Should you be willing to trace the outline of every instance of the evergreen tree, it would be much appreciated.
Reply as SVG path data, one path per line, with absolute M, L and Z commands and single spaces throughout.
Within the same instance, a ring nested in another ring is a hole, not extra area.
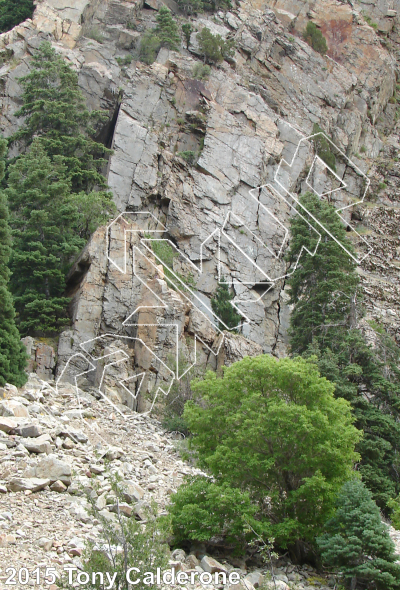
M 190 23 L 186 23 L 182 25 L 182 31 L 184 34 L 184 35 L 186 42 L 186 48 L 189 49 L 190 43 L 191 33 L 193 32 L 193 28 Z
M 23 91 L 22 97 L 23 107 L 15 114 L 26 117 L 23 126 L 13 137 L 12 141 L 21 140 L 28 148 L 34 138 L 39 137 L 44 149 L 49 156 L 61 156 L 64 164 L 67 168 L 72 183 L 71 187 L 74 192 L 82 190 L 88 192 L 98 187 L 105 188 L 107 183 L 101 172 L 106 162 L 105 158 L 110 152 L 102 144 L 95 141 L 94 137 L 99 126 L 107 120 L 109 114 L 98 111 L 89 112 L 86 107 L 85 100 L 78 86 L 78 75 L 52 47 L 49 42 L 44 42 L 33 56 L 31 72 L 20 80 Z
M 15 323 L 15 313 L 11 294 L 8 289 L 8 285 L 10 273 L 7 265 L 10 257 L 12 240 L 11 239 L 11 232 L 8 223 L 8 211 L 6 197 L 3 191 L 0 191 L 0 387 L 8 382 L 20 387 L 26 382 L 27 376 L 24 370 L 27 359 L 26 349 L 20 340 L 20 336 Z M 4 176 L 5 169 L 4 160 L 7 150 L 7 144 L 4 139 L 0 139 L 0 181 Z
M 47 155 L 42 141 L 38 138 L 32 144 L 30 150 L 9 167 L 8 187 L 6 192 L 10 206 L 14 243 L 11 265 L 12 274 L 11 285 L 14 294 L 20 330 L 24 333 L 57 331 L 69 321 L 66 312 L 69 299 L 64 296 L 65 284 L 65 277 L 74 259 L 85 244 L 91 233 L 99 223 L 106 221 L 114 208 L 108 193 L 70 193 L 72 184 L 64 158 L 60 156 L 54 156 L 53 160 Z
M 241 316 L 236 311 L 232 304 L 234 298 L 234 294 L 230 292 L 229 288 L 225 281 L 224 277 L 222 277 L 222 281 L 218 286 L 214 296 L 211 300 L 212 309 L 221 322 L 219 324 L 220 329 L 225 329 L 226 326 L 231 329 L 236 327 L 240 324 Z
M 400 557 L 394 554 L 394 544 L 390 537 L 386 524 L 382 522 L 379 509 L 373 499 L 370 491 L 358 480 L 348 481 L 344 486 L 338 498 L 336 514 L 326 525 L 326 533 L 317 540 L 324 561 L 330 566 L 339 568 L 342 576 L 352 590 L 360 585 L 377 590 L 395 590 L 400 588 L 400 565 L 394 562 Z
M 33 0 L 2 0 L 0 3 L 0 33 L 8 31 L 27 19 L 32 17 L 34 9 Z
M 304 352 L 316 336 L 319 340 L 321 347 L 329 346 L 336 333 L 342 333 L 344 327 L 355 324 L 356 305 L 359 283 L 355 262 L 340 246 L 337 242 L 345 244 L 347 249 L 351 251 L 352 247 L 347 241 L 345 229 L 334 208 L 311 193 L 307 193 L 300 198 L 301 204 L 320 222 L 327 228 L 336 241 L 320 229 L 310 217 L 308 223 L 300 215 L 293 218 L 291 222 L 291 240 L 287 258 L 291 265 L 297 264 L 296 270 L 289 278 L 291 302 L 294 306 L 291 318 L 291 344 L 292 352 L 298 354 Z M 318 245 L 318 234 L 311 228 L 314 227 L 322 236 L 314 257 L 301 250 L 305 247 L 312 253 Z
M 224 40 L 221 35 L 217 34 L 215 35 L 205 26 L 197 35 L 197 39 L 201 53 L 204 57 L 204 62 L 217 63 L 223 61 L 224 58 L 233 56 L 234 51 L 234 40 Z
M 291 321 L 291 346 L 293 354 L 316 355 L 320 373 L 336 385 L 336 395 L 351 402 L 356 420 L 356 426 L 365 433 L 357 448 L 362 457 L 358 467 L 366 484 L 372 492 L 378 505 L 385 511 L 390 499 L 400 492 L 400 467 L 398 458 L 400 449 L 400 411 L 399 396 L 400 390 L 399 363 L 400 351 L 393 339 L 375 325 L 375 348 L 368 345 L 363 334 L 357 327 L 357 316 L 360 312 L 357 303 L 359 284 L 354 262 L 331 236 L 324 234 L 314 257 L 304 253 L 298 258 L 303 246 L 312 252 L 318 241 L 305 220 L 298 216 L 293 218 L 291 225 L 292 235 L 288 257 L 292 264 L 299 263 L 288 281 L 291 289 L 291 300 L 294 305 Z M 347 240 L 345 230 L 333 207 L 309 193 L 300 199 L 307 208 L 329 231 L 337 240 L 351 250 L 351 245 Z
M 156 18 L 158 24 L 155 30 L 156 35 L 160 39 L 161 45 L 170 49 L 178 50 L 181 42 L 178 32 L 178 26 L 176 22 L 173 18 L 170 10 L 166 6 L 162 6 L 159 11 Z

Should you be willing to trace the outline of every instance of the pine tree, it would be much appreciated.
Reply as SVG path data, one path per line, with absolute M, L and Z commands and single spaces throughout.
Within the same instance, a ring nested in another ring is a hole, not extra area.
M 398 457 L 400 449 L 400 378 L 398 369 L 400 350 L 394 341 L 382 330 L 375 326 L 375 348 L 368 345 L 363 334 L 357 327 L 357 314 L 361 313 L 357 302 L 359 283 L 354 262 L 330 236 L 324 234 L 314 258 L 304 252 L 298 260 L 302 247 L 313 251 L 317 243 L 315 234 L 305 220 L 296 215 L 291 222 L 291 240 L 288 258 L 293 265 L 297 262 L 297 268 L 288 280 L 291 290 L 291 300 L 294 306 L 291 318 L 291 346 L 293 354 L 315 355 L 321 374 L 336 385 L 336 395 L 349 401 L 352 405 L 357 427 L 363 430 L 364 436 L 357 448 L 362 459 L 358 467 L 366 484 L 382 510 L 386 510 L 388 501 L 400 492 L 400 478 Z M 308 194 L 301 198 L 302 202 L 313 215 L 322 222 L 332 235 L 350 251 L 352 246 L 347 239 L 345 230 L 333 207 L 321 201 L 315 196 Z
M 8 382 L 20 387 L 26 382 L 27 376 L 24 370 L 27 359 L 26 349 L 20 340 L 20 336 L 15 323 L 15 313 L 11 294 L 8 289 L 8 285 L 10 273 L 7 265 L 10 257 L 12 240 L 11 239 L 11 232 L 8 223 L 8 211 L 6 197 L 3 191 L 0 191 L 0 387 Z M 5 169 L 4 160 L 7 150 L 7 144 L 4 139 L 0 139 L 0 181 L 4 176 Z
M 166 7 L 162 6 L 159 11 L 156 18 L 158 24 L 155 30 L 156 35 L 160 39 L 161 45 L 170 49 L 177 50 L 179 47 L 181 41 L 178 32 L 178 26 L 176 22 L 173 18 L 170 10 Z
M 309 217 L 309 223 L 299 215 L 293 218 L 291 224 L 291 240 L 287 258 L 293 267 L 297 264 L 295 272 L 289 277 L 290 295 L 294 307 L 291 317 L 291 347 L 293 352 L 298 354 L 305 351 L 316 336 L 319 340 L 321 347 L 328 346 L 337 332 L 341 333 L 344 327 L 354 323 L 355 306 L 359 287 L 359 281 L 354 260 L 345 252 L 338 242 L 346 246 L 347 250 L 352 250 L 352 246 L 347 240 L 344 226 L 333 207 L 309 192 L 300 198 L 301 204 L 320 222 L 327 228 L 337 241 L 325 233 Z M 314 251 L 318 243 L 318 234 L 309 226 L 313 226 L 323 236 L 313 257 L 301 249 L 305 246 L 310 252 Z
M 34 10 L 33 0 L 2 0 L 0 4 L 0 33 L 8 31 L 22 22 L 29 18 L 31 18 Z
M 330 566 L 339 568 L 344 579 L 351 589 L 355 589 L 359 585 L 377 590 L 394 590 L 400 588 L 400 565 L 394 562 L 400 557 L 394 554 L 394 544 L 390 537 L 386 524 L 382 522 L 379 509 L 373 499 L 370 491 L 358 480 L 348 481 L 344 486 L 338 498 L 336 514 L 326 525 L 326 533 L 317 540 L 324 561 Z
M 37 332 L 43 333 L 57 331 L 69 321 L 66 312 L 69 299 L 64 296 L 65 284 L 65 277 L 76 256 L 83 247 L 91 233 L 98 224 L 105 221 L 114 209 L 108 193 L 71 193 L 71 181 L 68 170 L 61 156 L 54 156 L 53 161 L 46 153 L 42 141 L 38 138 L 32 144 L 30 150 L 9 167 L 8 187 L 6 191 L 11 213 L 11 225 L 13 229 L 14 246 L 11 261 L 12 278 L 11 285 L 17 311 L 20 330 L 23 334 Z
M 88 111 L 84 98 L 78 86 L 78 75 L 52 47 L 49 42 L 43 42 L 32 58 L 32 71 L 20 80 L 23 91 L 22 98 L 23 106 L 15 115 L 26 117 L 23 126 L 13 137 L 13 141 L 20 140 L 27 148 L 38 136 L 47 154 L 52 157 L 56 155 L 60 156 L 70 175 L 73 192 L 83 190 L 88 192 L 98 187 L 105 188 L 107 183 L 101 172 L 106 162 L 105 157 L 111 152 L 94 139 L 97 129 L 108 119 L 108 114 L 101 111 Z
M 225 281 L 223 276 L 222 280 L 217 289 L 214 296 L 211 301 L 212 308 L 215 314 L 220 320 L 219 325 L 220 329 L 225 329 L 225 325 L 232 329 L 239 325 L 241 317 L 236 311 L 232 304 L 234 297 Z
M 65 277 L 78 253 L 98 225 L 108 220 L 115 209 L 102 172 L 106 155 L 111 152 L 94 140 L 96 130 L 108 115 L 102 112 L 89 112 L 79 87 L 77 74 L 55 51 L 49 42 L 44 42 L 33 56 L 31 73 L 21 79 L 23 105 L 17 115 L 26 117 L 22 127 L 11 139 L 22 143 L 25 151 L 8 170 L 8 187 L 6 191 L 11 215 L 10 224 L 13 231 L 14 247 L 10 264 L 13 271 L 10 286 L 15 299 L 18 326 L 22 334 L 39 332 L 44 333 L 57 331 L 69 322 L 66 310 L 70 300 L 65 296 Z

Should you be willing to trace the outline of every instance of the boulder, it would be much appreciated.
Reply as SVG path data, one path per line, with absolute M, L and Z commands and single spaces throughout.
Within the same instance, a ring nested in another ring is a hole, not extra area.
M 47 434 L 43 434 L 37 438 L 31 439 L 21 439 L 20 442 L 29 452 L 39 454 L 45 453 L 48 454 L 51 452 L 51 448 L 50 444 L 52 440 L 50 435 L 46 433 Z
M 32 424 L 28 424 L 17 427 L 15 430 L 15 434 L 24 438 L 35 438 L 39 437 L 43 434 L 42 433 L 39 426 Z
M 264 577 L 262 573 L 258 571 L 254 571 L 246 576 L 244 579 L 251 584 L 254 588 L 258 588 L 263 585 Z
M 212 574 L 218 572 L 223 572 L 228 573 L 228 570 L 226 566 L 224 566 L 213 558 L 208 556 L 204 556 L 200 562 L 200 566 L 204 571 Z
M 71 472 L 71 468 L 69 464 L 57 458 L 57 456 L 53 454 L 49 454 L 47 457 L 42 459 L 35 467 L 35 477 L 46 477 L 53 483 L 60 480 L 65 486 L 70 486 L 72 477 Z
M 13 430 L 18 426 L 19 421 L 14 418 L 16 417 L 7 417 L 1 416 L 0 419 L 0 431 L 7 433 L 8 433 Z
M 67 487 L 62 481 L 58 480 L 57 481 L 53 483 L 50 487 L 51 490 L 57 492 L 57 493 L 61 493 L 67 490 Z
M 120 503 L 109 506 L 109 511 L 118 514 L 118 508 L 120 513 L 125 515 L 126 516 L 130 517 L 131 516 L 133 511 L 133 507 L 126 503 Z
M 31 477 L 29 478 L 17 477 L 10 480 L 7 485 L 7 489 L 12 492 L 21 491 L 28 491 L 35 492 L 39 491 L 43 489 L 50 484 L 50 480 L 47 478 L 43 478 Z
M 124 480 L 120 485 L 121 490 L 123 497 L 125 501 L 132 504 L 138 502 L 142 501 L 144 494 L 144 490 L 136 483 L 130 480 Z
M 26 407 L 21 403 L 15 400 L 11 399 L 7 399 L 0 402 L 0 416 L 9 417 L 20 417 L 25 418 L 29 417 L 29 413 Z

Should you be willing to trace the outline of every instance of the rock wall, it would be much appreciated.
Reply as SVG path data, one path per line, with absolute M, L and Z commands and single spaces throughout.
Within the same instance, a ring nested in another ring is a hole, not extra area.
M 382 3 L 358 6 L 327 0 L 306 3 L 299 0 L 238 1 L 228 13 L 192 18 L 194 28 L 206 25 L 212 30 L 235 41 L 235 57 L 213 69 L 206 80 L 195 79 L 194 66 L 199 63 L 194 34 L 190 51 L 171 52 L 162 48 L 154 65 L 118 60 L 136 52 L 141 32 L 155 24 L 155 11 L 146 3 L 117 0 L 50 0 L 38 3 L 33 19 L 0 37 L 0 46 L 8 56 L 0 72 L 2 91 L 1 125 L 7 137 L 21 124 L 14 114 L 19 105 L 18 78 L 29 70 L 30 54 L 47 37 L 76 69 L 90 108 L 108 108 L 111 122 L 102 135 L 114 151 L 109 163 L 108 179 L 119 212 L 148 213 L 146 224 L 122 217 L 110 230 L 100 227 L 70 273 L 68 287 L 71 298 L 72 327 L 60 337 L 57 374 L 62 374 L 71 356 L 82 352 L 82 344 L 90 340 L 69 378 L 93 362 L 99 367 L 86 378 L 96 388 L 104 381 L 104 358 L 125 350 L 123 375 L 147 372 L 141 392 L 157 390 L 170 382 L 170 355 L 182 354 L 186 360 L 218 368 L 248 353 L 286 354 L 290 310 L 285 286 L 286 266 L 283 256 L 288 241 L 287 228 L 296 203 L 288 196 L 312 186 L 322 194 L 338 189 L 339 180 L 316 161 L 313 141 L 306 141 L 317 122 L 335 144 L 338 174 L 348 185 L 334 196 L 338 208 L 347 207 L 344 220 L 362 259 L 370 244 L 374 251 L 360 264 L 367 316 L 384 322 L 399 339 L 399 263 L 397 173 L 398 133 L 394 95 L 396 84 L 396 8 Z M 223 336 L 209 303 L 222 275 L 232 284 L 238 305 L 245 317 L 238 335 Z M 182 253 L 174 261 L 175 272 L 191 269 L 195 284 L 189 289 L 171 289 L 161 264 L 144 245 L 146 231 L 157 232 Z M 327 40 L 328 54 L 322 57 L 306 44 L 301 35 L 309 18 L 318 24 Z M 105 379 L 119 403 L 129 402 L 110 368 Z M 136 271 L 130 263 L 123 273 L 112 262 L 111 250 L 119 260 L 137 258 Z M 373 180 L 369 192 L 365 195 L 364 173 Z M 189 164 L 183 156 L 189 152 L 196 162 Z M 378 32 L 367 22 L 377 18 Z M 392 46 L 379 32 L 387 30 Z

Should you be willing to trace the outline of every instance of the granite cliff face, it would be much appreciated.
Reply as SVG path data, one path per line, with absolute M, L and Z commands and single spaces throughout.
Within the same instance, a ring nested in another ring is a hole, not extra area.
M 236 2 L 229 12 L 192 19 L 194 29 L 207 25 L 211 30 L 235 41 L 235 56 L 214 69 L 206 80 L 195 79 L 192 68 L 200 61 L 194 33 L 190 49 L 173 52 L 162 48 L 153 66 L 121 59 L 136 51 L 142 31 L 155 24 L 157 2 L 111 0 L 52 0 L 38 2 L 33 18 L 0 37 L 4 65 L 1 70 L 1 124 L 7 137 L 21 124 L 14 114 L 19 105 L 18 78 L 28 72 L 31 54 L 45 38 L 77 69 L 81 86 L 91 108 L 107 108 L 111 118 L 100 137 L 114 150 L 106 173 L 119 212 L 131 212 L 119 218 L 110 230 L 99 228 L 71 271 L 68 287 L 71 298 L 72 327 L 60 337 L 56 375 L 61 374 L 71 356 L 81 350 L 78 345 L 91 340 L 85 349 L 97 366 L 87 378 L 92 386 L 103 382 L 118 402 L 131 403 L 117 381 L 140 371 L 147 372 L 141 392 L 150 392 L 169 383 L 170 356 L 183 355 L 186 367 L 195 361 L 216 368 L 249 354 L 285 355 L 290 312 L 285 291 L 287 227 L 296 203 L 288 196 L 312 186 L 321 194 L 340 188 L 340 181 L 315 158 L 313 142 L 307 140 L 317 123 L 334 142 L 337 173 L 346 186 L 333 197 L 338 208 L 347 207 L 342 214 L 361 259 L 373 247 L 360 265 L 367 317 L 380 320 L 399 338 L 400 315 L 398 270 L 400 262 L 398 186 L 399 182 L 397 106 L 395 102 L 398 35 L 397 6 L 384 1 L 373 4 L 330 1 L 258 0 Z M 235 335 L 222 335 L 209 304 L 218 282 L 218 272 L 232 282 L 239 308 L 248 320 Z M 173 259 L 176 273 L 192 271 L 195 286 L 179 292 L 168 287 L 161 264 L 143 244 L 148 236 L 168 239 L 184 254 Z M 319 55 L 305 43 L 301 34 L 310 18 L 320 27 L 328 43 L 328 56 Z M 82 357 L 64 373 L 70 379 L 89 365 Z M 104 372 L 105 358 L 113 357 L 116 363 L 123 349 L 127 355 L 121 364 Z M 197 162 L 189 164 L 182 156 L 188 151 Z M 372 180 L 368 192 L 366 183 L 364 174 Z

